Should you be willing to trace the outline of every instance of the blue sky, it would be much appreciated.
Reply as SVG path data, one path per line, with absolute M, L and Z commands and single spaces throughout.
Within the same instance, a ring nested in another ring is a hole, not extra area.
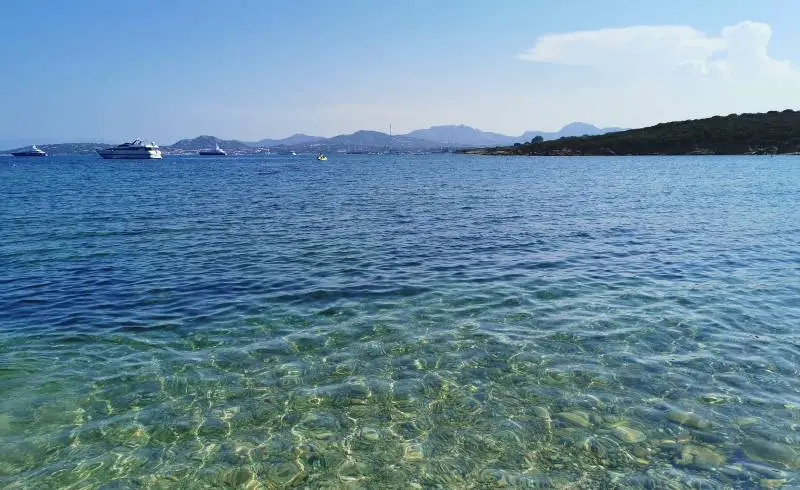
M 0 142 L 98 140 L 112 142 L 137 136 L 168 144 L 180 138 L 206 134 L 246 140 L 286 136 L 298 132 L 327 136 L 362 129 L 405 131 L 440 124 L 462 124 L 515 135 L 527 130 L 554 130 L 574 120 L 605 126 L 638 127 L 662 121 L 731 113 L 800 107 L 800 29 L 800 3 L 795 0 L 677 0 L 650 3 L 639 0 L 525 1 L 452 0 L 385 2 L 370 0 L 337 1 L 193 0 L 135 1 L 82 0 L 73 2 L 30 0 L 0 2 L 0 65 Z

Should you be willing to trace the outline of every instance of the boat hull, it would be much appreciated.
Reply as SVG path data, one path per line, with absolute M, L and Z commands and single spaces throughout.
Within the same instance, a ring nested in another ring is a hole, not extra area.
M 48 155 L 46 153 L 26 152 L 11 152 L 12 156 L 19 157 L 44 157 Z
M 224 156 L 228 155 L 224 152 L 206 151 L 202 151 L 198 152 L 199 155 L 208 156 Z
M 128 159 L 135 160 L 158 159 L 162 159 L 161 151 L 136 152 L 128 152 L 128 153 L 116 151 L 111 151 L 99 150 L 98 153 L 103 159 Z

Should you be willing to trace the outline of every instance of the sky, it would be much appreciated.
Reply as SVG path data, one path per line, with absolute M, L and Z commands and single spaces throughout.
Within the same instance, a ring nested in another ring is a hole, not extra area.
M 374 0 L 176 0 L 116 1 L 0 0 L 0 144 L 81 141 L 117 142 L 139 137 L 165 144 L 202 134 L 251 141 L 300 133 L 328 136 L 366 129 L 401 133 L 434 125 L 461 124 L 517 136 L 527 130 L 553 131 L 575 120 L 601 126 L 641 127 L 665 121 L 800 107 L 800 0 L 685 0 L 655 1 L 629 0 L 406 0 L 394 3 Z

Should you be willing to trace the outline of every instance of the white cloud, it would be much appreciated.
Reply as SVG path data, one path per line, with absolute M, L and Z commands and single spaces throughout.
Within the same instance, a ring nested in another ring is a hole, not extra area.
M 532 48 L 518 55 L 519 59 L 549 64 L 581 67 L 598 76 L 582 78 L 584 90 L 581 103 L 587 104 L 591 102 L 595 113 L 613 111 L 628 117 L 618 124 L 636 125 L 664 120 L 732 113 L 781 109 L 800 105 L 800 94 L 797 90 L 800 74 L 789 62 L 772 58 L 768 51 L 772 30 L 768 24 L 746 21 L 722 28 L 718 35 L 709 35 L 688 26 L 637 26 L 545 35 L 540 37 Z M 563 107 L 575 109 L 578 101 L 562 95 Z
M 707 59 L 715 53 L 725 48 L 725 41 L 720 38 L 710 38 L 690 27 L 684 26 L 636 26 L 630 27 L 545 35 L 539 38 L 534 47 L 519 55 L 520 59 L 567 65 L 617 69 L 621 67 L 636 65 L 649 69 L 660 67 L 675 67 L 695 61 Z

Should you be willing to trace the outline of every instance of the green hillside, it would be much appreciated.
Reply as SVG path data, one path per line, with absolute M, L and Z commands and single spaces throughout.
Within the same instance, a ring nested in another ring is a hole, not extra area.
M 479 154 L 540 155 L 644 155 L 659 154 L 670 155 L 693 154 L 767 154 L 800 152 L 800 112 L 791 110 L 762 113 L 719 116 L 703 119 L 664 123 L 649 127 L 594 136 L 574 137 L 548 141 L 534 140 L 528 143 L 513 146 L 467 151 Z

